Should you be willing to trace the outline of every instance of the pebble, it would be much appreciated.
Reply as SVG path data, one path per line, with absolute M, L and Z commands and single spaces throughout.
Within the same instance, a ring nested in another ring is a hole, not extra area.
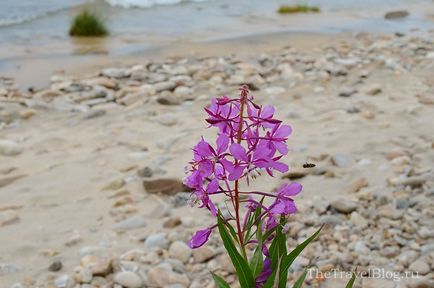
M 143 286 L 143 282 L 140 276 L 135 273 L 136 272 L 128 271 L 122 271 L 120 272 L 115 274 L 114 278 L 114 282 L 124 287 L 131 288 L 139 288 Z
M 337 154 L 332 157 L 331 160 L 334 165 L 338 167 L 345 167 L 349 165 L 351 160 L 351 158 L 345 155 L 341 154 Z
M 164 82 L 160 82 L 154 85 L 154 90 L 155 88 L 156 93 L 159 93 L 163 91 L 173 91 L 175 89 L 176 85 L 176 83 L 171 81 L 162 81 Z
M 365 93 L 369 95 L 374 96 L 381 93 L 382 91 L 382 89 L 380 85 L 375 84 L 373 85 L 372 85 L 367 88 L 366 89 Z
M 157 99 L 157 102 L 162 105 L 169 105 L 169 106 L 173 105 L 177 105 L 181 104 L 181 100 L 178 98 L 171 94 L 164 94 L 166 95 L 161 94 Z
M 431 270 L 431 269 L 428 263 L 427 263 L 423 260 L 420 259 L 410 264 L 409 269 L 409 270 L 417 272 L 422 275 L 425 275 L 432 271 Z
M 60 271 L 62 269 L 63 265 L 61 261 L 57 260 L 53 261 L 50 265 L 49 264 L 48 271 L 55 272 Z
M 429 228 L 424 226 L 424 227 L 419 228 L 418 233 L 419 236 L 424 239 L 434 238 L 434 229 L 429 229 Z
M 163 223 L 163 227 L 166 228 L 174 228 L 182 224 L 182 221 L 180 217 L 176 216 L 175 216 L 168 219 Z
M 320 215 L 319 222 L 321 224 L 337 225 L 341 225 L 343 222 L 343 221 L 339 216 L 333 215 L 322 215 L 321 217 Z
M 393 206 L 388 205 L 386 206 L 380 207 L 380 209 L 378 209 L 378 214 L 383 217 L 393 220 L 397 220 L 403 217 L 403 212 L 404 211 L 395 209 Z
M 16 272 L 20 271 L 20 268 L 14 264 L 10 263 L 0 263 L 0 276 L 8 274 L 16 273 Z
M 369 184 L 366 178 L 359 178 L 352 183 L 348 189 L 348 192 L 353 193 L 355 193 L 359 191 L 363 188 L 368 187 Z
M 418 257 L 418 253 L 416 251 L 412 250 L 408 250 L 401 253 L 398 257 L 399 262 L 406 266 L 415 261 L 416 261 L 417 257 Z
M 92 109 L 94 110 L 90 110 L 84 114 L 82 118 L 87 120 L 92 119 L 94 119 L 105 115 L 106 113 L 106 111 L 105 110 L 97 109 Z
M 7 156 L 15 156 L 20 154 L 23 152 L 23 148 L 15 142 L 11 140 L 0 140 L 0 155 Z
M 112 266 L 113 258 L 109 255 L 87 255 L 83 257 L 82 257 L 80 261 L 81 266 L 86 267 L 87 267 L 91 270 L 93 275 L 98 275 L 105 276 L 109 274 L 112 270 Z
M 105 186 L 104 186 L 102 190 L 117 190 L 123 187 L 126 183 L 124 179 L 119 179 L 111 182 Z
M 120 79 L 121 78 L 125 78 L 129 76 L 129 74 L 127 70 L 126 69 L 116 68 L 105 68 L 107 69 L 103 69 L 101 73 L 102 75 L 111 78 L 116 78 Z
M 178 117 L 174 115 L 170 115 L 170 114 L 168 115 L 161 115 L 156 119 L 158 123 L 164 126 L 170 127 L 176 125 L 178 122 Z
M 93 279 L 92 270 L 88 267 L 77 266 L 74 270 L 74 278 L 76 282 L 83 283 L 90 283 L 92 280 Z
M 169 256 L 172 258 L 177 259 L 185 263 L 187 263 L 192 253 L 191 248 L 187 246 L 187 244 L 181 241 L 175 241 L 170 245 L 169 250 Z
M 147 167 L 139 168 L 137 171 L 138 176 L 141 177 L 145 178 L 149 178 L 153 176 L 153 171 L 149 166 L 145 166 Z
M 355 211 L 351 213 L 350 220 L 354 225 L 361 229 L 363 229 L 367 227 L 368 225 L 368 223 L 365 218 Z
M 286 91 L 285 88 L 276 86 L 277 87 L 269 87 L 264 89 L 265 94 L 277 95 L 280 94 L 284 93 Z
M 338 95 L 338 96 L 343 97 L 349 97 L 356 93 L 358 91 L 352 87 L 343 87 L 340 91 Z
M 387 12 L 384 16 L 385 19 L 390 19 L 388 20 L 403 18 L 408 16 L 409 14 L 409 12 L 405 10 L 396 10 L 398 11 L 393 11 Z
M 165 233 L 155 233 L 157 234 L 152 234 L 147 237 L 144 244 L 145 248 L 150 251 L 158 249 L 163 249 L 167 248 L 168 245 L 166 235 Z
M 157 179 L 155 180 L 144 180 L 143 182 L 143 186 L 146 192 L 152 194 L 173 195 L 186 190 L 185 187 L 181 181 L 176 179 Z
M 181 284 L 183 288 L 186 288 L 190 282 L 187 276 L 184 274 L 173 272 L 169 265 L 162 264 L 158 266 L 150 269 L 148 273 L 148 279 L 151 285 L 154 285 L 160 287 L 165 287 L 169 285 L 177 284 Z
M 409 204 L 409 199 L 407 198 L 401 197 L 403 198 L 397 198 L 395 204 L 396 209 L 401 210 L 405 210 L 409 208 L 410 202 Z
M 402 185 L 405 186 L 410 186 L 414 188 L 422 186 L 426 182 L 426 178 L 419 176 L 412 176 L 414 177 L 400 178 L 395 178 L 389 179 L 389 183 L 394 186 Z
M 119 232 L 124 231 L 141 228 L 146 226 L 146 221 L 144 217 L 142 216 L 137 215 L 130 217 L 117 223 L 112 226 L 112 229 Z
M 206 246 L 202 246 L 202 247 L 194 249 L 193 252 L 193 257 L 195 262 L 198 263 L 202 263 L 207 261 L 215 257 L 216 253 L 215 250 L 210 247 Z
M 357 202 L 345 199 L 339 199 L 332 202 L 331 203 L 331 207 L 335 209 L 337 212 L 342 213 L 348 214 L 356 210 L 358 206 Z
M 55 279 L 54 284 L 59 288 L 71 288 L 75 286 L 75 281 L 70 276 L 65 274 Z

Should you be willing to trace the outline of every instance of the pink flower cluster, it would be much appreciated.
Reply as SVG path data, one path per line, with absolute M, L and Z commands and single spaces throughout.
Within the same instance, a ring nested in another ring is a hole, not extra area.
M 212 100 L 211 105 L 205 109 L 208 115 L 207 122 L 213 127 L 217 127 L 219 131 L 215 145 L 208 142 L 202 138 L 193 149 L 194 156 L 190 164 L 188 175 L 184 181 L 186 185 L 194 190 L 194 196 L 200 204 L 200 208 L 206 208 L 216 217 L 217 209 L 212 199 L 214 195 L 223 194 L 231 200 L 235 213 L 234 219 L 225 220 L 237 222 L 237 231 L 241 236 L 246 227 L 241 227 L 243 220 L 239 217 L 240 203 L 246 204 L 247 210 L 245 218 L 251 214 L 258 205 L 261 205 L 263 213 L 259 216 L 264 219 L 265 229 L 270 229 L 277 225 L 276 220 L 279 216 L 291 214 L 297 211 L 292 197 L 301 192 L 302 187 L 299 183 L 284 184 L 274 193 L 255 191 L 241 191 L 239 185 L 240 179 L 245 179 L 248 184 L 253 176 L 265 172 L 272 176 L 275 171 L 286 172 L 289 168 L 280 159 L 289 152 L 285 141 L 292 131 L 291 127 L 274 118 L 275 109 L 272 105 L 263 107 L 253 102 L 253 97 L 249 95 L 248 87 L 244 85 L 240 90 L 240 98 L 231 99 L 226 96 Z M 202 246 L 208 239 L 214 226 L 197 232 L 190 242 L 190 247 L 195 248 Z M 261 201 L 255 200 L 255 197 L 272 197 L 271 204 L 265 206 Z M 249 196 L 247 200 L 240 200 L 240 195 Z

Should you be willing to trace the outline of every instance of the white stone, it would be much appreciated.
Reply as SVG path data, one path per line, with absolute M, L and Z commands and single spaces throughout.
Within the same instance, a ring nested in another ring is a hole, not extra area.
M 14 141 L 10 140 L 0 140 L 0 155 L 7 156 L 15 156 L 20 154 L 23 152 L 23 148 Z
M 185 243 L 181 241 L 175 241 L 170 245 L 169 252 L 169 256 L 172 258 L 177 259 L 185 263 L 187 263 L 192 253 L 192 251 L 190 247 Z
M 114 282 L 128 288 L 138 288 L 142 287 L 143 283 L 141 282 L 143 282 L 139 275 L 133 272 L 129 271 L 124 271 L 117 273 L 114 277 Z
M 152 234 L 146 238 L 144 245 L 147 250 L 151 250 L 162 249 L 166 248 L 168 244 L 167 243 L 166 234 L 164 233 L 155 233 L 157 234 Z

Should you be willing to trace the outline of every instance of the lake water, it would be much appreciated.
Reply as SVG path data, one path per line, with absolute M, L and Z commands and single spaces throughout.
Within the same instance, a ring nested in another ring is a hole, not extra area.
M 323 12 L 332 15 L 343 15 L 354 18 L 354 23 L 340 27 L 334 25 L 336 19 L 330 18 L 330 24 L 318 22 L 317 27 L 308 24 L 306 28 L 300 20 L 296 26 L 287 28 L 300 30 L 306 29 L 335 31 L 350 29 L 351 25 L 362 25 L 362 28 L 388 31 L 390 26 L 385 20 L 378 25 L 385 11 L 399 9 L 414 8 L 409 17 L 403 21 L 397 22 L 391 25 L 397 29 L 408 27 L 424 28 L 432 27 L 434 15 L 427 15 L 426 7 L 434 9 L 434 2 L 430 0 L 323 0 L 298 1 L 266 0 L 110 0 L 14 0 L 0 0 L 0 40 L 7 41 L 22 41 L 30 38 L 34 40 L 45 38 L 66 38 L 69 25 L 74 15 L 86 5 L 95 10 L 105 19 L 113 34 L 118 35 L 145 33 L 172 37 L 198 33 L 218 31 L 220 27 L 237 22 L 236 18 L 243 22 L 255 22 L 256 17 L 265 17 L 266 21 L 271 21 L 278 16 L 275 12 L 279 5 L 300 3 L 319 6 Z M 432 18 L 427 22 L 427 16 Z M 363 21 L 370 18 L 372 21 Z

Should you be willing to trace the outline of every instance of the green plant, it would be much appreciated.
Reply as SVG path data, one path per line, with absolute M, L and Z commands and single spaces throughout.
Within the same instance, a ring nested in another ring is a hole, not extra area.
M 320 8 L 315 6 L 299 5 L 291 5 L 293 6 L 285 5 L 281 5 L 277 11 L 277 12 L 281 14 L 285 14 L 304 13 L 308 13 L 313 12 L 311 13 L 316 13 L 320 12 Z
M 69 35 L 72 36 L 97 37 L 105 36 L 109 33 L 104 23 L 100 17 L 94 13 L 87 10 L 83 10 L 82 12 L 75 17 L 72 23 L 69 31 Z

